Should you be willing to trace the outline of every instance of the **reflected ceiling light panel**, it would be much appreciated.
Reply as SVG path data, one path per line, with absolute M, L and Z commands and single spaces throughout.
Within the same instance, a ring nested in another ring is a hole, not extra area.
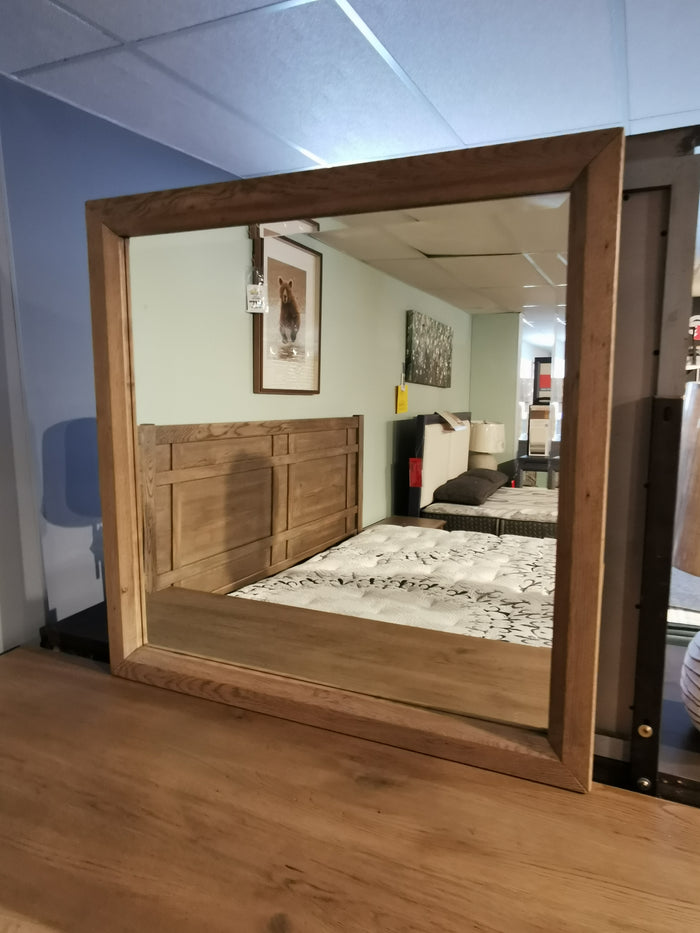
M 550 286 L 555 284 L 547 274 L 540 268 L 536 262 L 529 253 L 523 253 L 524 258 L 529 262 L 538 273 Z
M 566 256 L 560 253 L 557 253 L 557 258 L 566 266 L 568 266 L 568 261 Z
M 523 323 L 527 325 L 527 326 L 534 327 L 534 323 L 533 323 L 528 320 L 523 316 L 522 319 Z
M 558 316 L 557 315 L 556 320 L 557 322 L 565 326 L 566 326 L 566 321 L 561 318 Z
M 555 340 L 554 335 L 550 332 L 537 332 L 528 335 L 528 341 L 536 346 L 547 347 L 553 347 Z
M 566 306 L 566 304 L 564 303 L 559 303 L 561 304 L 557 304 L 556 307 L 561 308 L 565 308 Z
M 294 220 L 288 221 L 268 223 L 261 225 L 259 235 L 262 237 L 274 237 L 317 232 L 320 230 L 320 224 L 312 220 Z
M 314 154 L 314 153 L 300 146 L 296 147 L 300 153 L 308 158 L 316 164 L 310 168 L 312 169 L 321 168 L 326 168 L 331 167 L 331 163 Z
M 566 202 L 569 196 L 568 192 L 561 192 L 557 193 L 552 193 L 528 197 L 527 201 L 529 205 L 546 209 L 558 209 Z
M 536 308 L 541 306 L 537 304 L 525 304 L 521 306 L 524 308 L 522 309 L 531 309 Z

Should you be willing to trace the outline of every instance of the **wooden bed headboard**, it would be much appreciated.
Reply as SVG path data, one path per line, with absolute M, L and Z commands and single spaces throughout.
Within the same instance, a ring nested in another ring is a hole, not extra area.
M 362 460 L 363 416 L 277 421 L 139 427 L 144 567 L 147 592 L 174 586 L 215 593 L 225 593 L 290 566 L 362 530 Z
M 434 489 L 468 469 L 470 428 L 458 432 L 448 427 L 443 418 L 436 413 L 415 416 L 415 449 L 409 469 L 409 515 L 418 516 L 422 508 L 432 502 Z M 471 412 L 454 412 L 464 422 L 471 422 Z

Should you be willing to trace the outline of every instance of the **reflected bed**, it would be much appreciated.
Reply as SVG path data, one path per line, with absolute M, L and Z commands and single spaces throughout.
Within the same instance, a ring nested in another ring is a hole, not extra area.
M 518 535 L 541 538 L 556 538 L 558 507 L 558 491 L 533 487 L 512 488 L 504 485 L 494 491 L 480 504 L 440 500 L 439 489 L 468 470 L 470 427 L 470 412 L 460 412 L 455 415 L 463 420 L 464 429 L 456 431 L 451 429 L 438 413 L 415 416 L 414 451 L 409 464 L 409 484 L 408 511 L 410 515 L 444 520 L 447 531 L 461 530 L 481 532 L 497 535 Z
M 536 539 L 511 536 L 499 537 L 482 533 L 380 525 L 277 575 L 240 589 L 234 596 L 424 628 L 541 647 L 551 647 L 555 557 L 555 542 L 551 539 Z
M 449 530 L 470 530 L 481 520 L 493 534 L 525 535 L 530 537 L 555 538 L 558 509 L 558 489 L 549 489 L 538 487 L 527 487 L 513 488 L 505 486 L 495 491 L 482 506 L 443 502 L 433 502 L 420 511 L 425 517 L 444 519 Z

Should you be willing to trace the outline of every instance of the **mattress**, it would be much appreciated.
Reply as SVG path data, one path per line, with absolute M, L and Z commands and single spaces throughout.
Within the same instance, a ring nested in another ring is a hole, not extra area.
M 288 570 L 238 590 L 232 596 L 296 606 L 371 619 L 529 645 L 551 646 L 556 541 L 548 539 L 381 525 L 372 528 Z
M 453 503 L 435 502 L 422 509 L 422 514 L 444 514 L 478 516 L 507 520 L 528 521 L 538 521 L 556 524 L 558 509 L 558 489 L 549 489 L 538 487 L 522 487 L 518 488 L 502 487 L 492 494 L 481 506 L 465 505 Z

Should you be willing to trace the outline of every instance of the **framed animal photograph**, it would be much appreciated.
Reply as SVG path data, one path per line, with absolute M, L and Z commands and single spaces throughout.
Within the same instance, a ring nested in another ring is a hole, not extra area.
M 322 254 L 281 236 L 257 236 L 251 231 L 253 238 L 253 256 L 255 268 L 261 271 L 267 288 L 267 312 L 254 315 L 253 334 L 253 393 L 286 394 L 319 394 L 320 387 Z

